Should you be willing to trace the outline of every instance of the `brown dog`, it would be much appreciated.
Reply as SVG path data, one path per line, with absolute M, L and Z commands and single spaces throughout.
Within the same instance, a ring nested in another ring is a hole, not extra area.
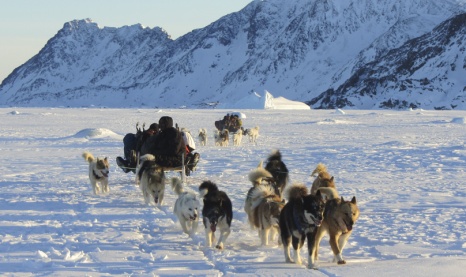
M 324 218 L 322 224 L 318 229 L 316 234 L 314 243 L 310 257 L 309 268 L 316 268 L 316 263 L 318 256 L 319 245 L 321 240 L 326 233 L 328 233 L 330 237 L 330 245 L 334 254 L 334 261 L 341 265 L 346 263 L 342 256 L 342 252 L 353 230 L 353 226 L 359 218 L 359 209 L 356 201 L 356 197 L 353 197 L 351 201 L 345 201 L 342 196 L 341 198 L 335 198 L 327 201 L 325 205 L 324 214 Z
M 335 188 L 334 177 L 329 174 L 325 165 L 321 163 L 320 162 L 311 174 L 311 176 L 315 176 L 316 173 L 318 175 L 317 176 L 312 185 L 310 193 L 311 195 L 315 195 L 318 189 L 322 187 L 326 187 Z

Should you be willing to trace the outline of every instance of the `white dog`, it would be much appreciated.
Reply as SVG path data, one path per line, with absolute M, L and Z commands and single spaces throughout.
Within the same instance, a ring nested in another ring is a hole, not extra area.
M 150 154 L 145 154 L 140 159 L 141 162 L 137 172 L 137 176 L 140 188 L 143 194 L 144 200 L 146 204 L 150 204 L 151 200 L 151 196 L 153 198 L 155 205 L 162 205 L 164 196 L 165 186 L 165 176 L 164 172 L 161 168 L 156 166 L 155 161 L 155 157 Z
M 89 177 L 91 185 L 93 189 L 94 194 L 98 194 L 102 190 L 102 192 L 109 192 L 108 179 L 109 169 L 109 165 L 107 157 L 103 159 L 97 158 L 96 160 L 91 153 L 86 151 L 81 155 L 89 164 Z M 97 183 L 101 184 L 102 187 L 101 189 Z
M 235 146 L 240 146 L 242 141 L 243 135 L 243 131 L 244 130 L 240 129 L 235 133 L 234 133 L 233 137 L 233 141 Z
M 184 232 L 192 238 L 197 231 L 199 222 L 199 212 L 200 202 L 198 196 L 193 192 L 184 191 L 183 186 L 179 178 L 172 178 L 172 188 L 178 197 L 174 205 L 174 212 L 178 219 Z
M 201 128 L 200 130 L 199 128 L 198 140 L 199 138 L 200 143 L 202 146 L 206 146 L 207 142 L 207 130 L 205 128 Z
M 256 139 L 258 138 L 259 134 L 259 128 L 257 125 L 256 127 L 249 129 L 248 129 L 249 141 L 252 142 L 256 143 Z

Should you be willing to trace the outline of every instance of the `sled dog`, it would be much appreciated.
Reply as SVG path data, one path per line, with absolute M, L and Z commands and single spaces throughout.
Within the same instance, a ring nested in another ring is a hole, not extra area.
M 198 138 L 201 145 L 202 146 L 206 146 L 207 142 L 207 130 L 204 128 L 203 128 L 199 129 L 199 131 Z
M 359 218 L 359 209 L 357 205 L 356 197 L 353 197 L 351 201 L 346 201 L 342 198 L 344 197 L 338 198 L 338 193 L 336 198 L 328 200 L 325 205 L 324 218 L 321 226 L 317 230 L 313 247 L 310 255 L 311 259 L 308 266 L 310 268 L 316 268 L 316 262 L 318 258 L 319 245 L 321 240 L 326 233 L 328 233 L 330 238 L 329 242 L 334 256 L 334 262 L 336 261 L 339 265 L 347 263 L 342 256 L 342 252 L 353 230 L 353 226 Z M 320 188 L 317 193 L 319 193 L 324 188 Z
M 285 262 L 292 263 L 301 264 L 300 250 L 307 238 L 308 242 L 309 264 L 311 264 L 311 255 L 317 229 L 321 224 L 323 219 L 324 203 L 319 190 L 315 195 L 308 194 L 308 189 L 301 184 L 291 186 L 287 192 L 289 202 L 285 205 L 280 214 L 279 224 L 282 242 L 284 248 Z M 292 245 L 294 250 L 294 261 L 290 255 L 290 245 Z
M 206 247 L 211 247 L 215 239 L 215 233 L 218 226 L 220 234 L 220 236 L 216 246 L 217 249 L 224 249 L 224 244 L 230 233 L 231 222 L 233 216 L 232 205 L 231 201 L 225 192 L 219 190 L 216 184 L 210 181 L 204 181 L 199 187 L 199 191 L 204 203 L 202 211 L 203 223 L 205 228 L 206 242 Z
M 109 163 L 107 157 L 103 159 L 99 158 L 96 159 L 90 152 L 84 151 L 82 156 L 89 164 L 89 177 L 90 181 L 94 194 L 98 194 L 101 191 L 106 193 L 109 192 L 108 176 L 109 174 Z M 101 186 L 101 189 L 98 184 L 99 182 Z
M 197 231 L 199 220 L 199 216 L 200 202 L 198 196 L 193 192 L 189 192 L 184 190 L 181 180 L 178 178 L 172 178 L 172 188 L 178 197 L 174 205 L 174 212 L 178 219 L 184 232 L 192 238 Z
M 268 245 L 269 237 L 269 232 L 271 238 L 274 239 L 276 234 L 279 234 L 279 225 L 278 227 L 280 212 L 285 204 L 285 202 L 281 200 L 280 196 L 275 193 L 275 189 L 269 185 L 261 185 L 254 187 L 251 193 L 251 197 L 253 200 L 251 207 L 253 219 L 252 217 L 253 224 L 259 231 L 259 236 L 261 240 L 261 245 L 265 246 Z M 279 240 L 279 244 L 281 244 L 281 240 Z
M 262 166 L 262 162 L 260 162 L 257 168 L 256 168 L 249 173 L 248 178 L 251 181 L 252 185 L 248 192 L 245 200 L 244 209 L 248 217 L 248 221 L 252 229 L 255 227 L 254 220 L 254 216 L 252 207 L 253 203 L 256 199 L 253 198 L 253 192 L 256 187 L 263 185 L 270 186 L 270 182 L 273 180 L 273 176 L 266 170 Z
M 279 192 L 280 197 L 282 197 L 283 192 L 289 180 L 289 172 L 285 164 L 282 160 L 282 156 L 279 150 L 274 150 L 269 156 L 266 164 L 265 169 L 271 173 L 273 177 L 274 181 L 276 187 Z
M 247 133 L 249 137 L 249 141 L 255 143 L 256 143 L 256 141 L 259 135 L 259 128 L 260 130 L 259 126 L 257 126 L 253 128 L 247 129 Z
M 229 146 L 229 133 L 228 129 L 225 129 L 219 132 L 217 137 L 216 138 L 215 144 L 219 146 L 225 147 Z
M 234 146 L 240 146 L 242 141 L 243 135 L 243 131 L 242 129 L 238 129 L 238 131 L 236 131 L 233 135 L 233 140 Z
M 329 174 L 325 165 L 321 163 L 320 162 L 311 174 L 311 176 L 315 176 L 316 173 L 318 175 L 317 176 L 313 182 L 312 186 L 311 187 L 311 195 L 315 195 L 317 191 L 320 187 L 328 187 L 335 188 L 334 179 L 334 177 Z
M 164 196 L 165 186 L 165 175 L 163 169 L 159 167 L 155 164 L 155 157 L 151 154 L 145 154 L 140 159 L 141 163 L 140 164 L 137 171 L 139 186 L 141 190 L 146 204 L 150 204 L 152 198 L 154 201 L 155 205 L 162 205 Z

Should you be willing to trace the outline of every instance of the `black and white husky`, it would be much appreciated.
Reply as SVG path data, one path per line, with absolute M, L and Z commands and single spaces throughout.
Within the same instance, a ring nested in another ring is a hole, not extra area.
M 291 263 L 301 264 L 300 250 L 302 247 L 306 239 L 308 240 L 308 267 L 312 268 L 314 265 L 312 254 L 315 242 L 315 236 L 319 227 L 322 223 L 323 219 L 324 206 L 325 204 L 320 191 L 317 192 L 316 195 L 310 195 L 307 188 L 305 186 L 300 184 L 301 185 L 293 185 L 288 191 L 288 202 L 281 211 L 279 221 L 280 233 L 284 249 L 285 261 Z M 290 245 L 292 244 L 294 251 L 294 261 L 290 255 Z
M 220 234 L 220 236 L 216 246 L 217 249 L 224 249 L 224 244 L 230 233 L 231 222 L 233 217 L 232 205 L 231 201 L 225 192 L 219 190 L 216 184 L 210 181 L 204 181 L 199 187 L 199 193 L 203 199 L 204 205 L 202 210 L 203 222 L 205 228 L 206 242 L 206 247 L 211 247 L 215 239 L 215 233 L 218 226 Z
M 174 205 L 174 212 L 178 219 L 184 232 L 192 238 L 197 231 L 199 221 L 199 216 L 200 202 L 198 196 L 193 192 L 185 191 L 182 184 L 181 180 L 178 178 L 172 178 L 172 188 L 178 197 Z
M 98 194 L 100 191 L 105 192 L 109 192 L 108 173 L 109 175 L 109 165 L 107 157 L 103 159 L 99 158 L 96 159 L 91 153 L 86 151 L 81 155 L 89 164 L 89 177 L 90 181 L 94 194 Z M 99 182 L 102 187 L 100 188 L 98 184 Z

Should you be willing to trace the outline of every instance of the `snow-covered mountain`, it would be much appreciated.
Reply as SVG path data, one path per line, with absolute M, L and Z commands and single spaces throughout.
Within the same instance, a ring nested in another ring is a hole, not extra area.
M 432 31 L 418 38 L 410 40 L 400 47 L 390 51 L 385 55 L 361 67 L 343 84 L 335 90 L 330 89 L 309 103 L 320 108 L 355 107 L 368 109 L 377 108 L 396 108 L 403 109 L 420 107 L 430 109 L 466 109 L 466 13 L 463 13 L 441 24 Z
M 258 1 L 252 2 L 240 11 L 223 17 L 204 28 L 195 30 L 173 41 L 162 28 L 145 28 L 140 25 L 127 26 L 119 28 L 101 27 L 90 20 L 77 20 L 66 23 L 38 54 L 12 72 L 0 85 L 0 104 L 27 106 L 74 106 L 101 105 L 115 107 L 147 106 L 152 107 L 188 107 L 195 108 L 210 107 L 237 101 L 256 91 L 270 90 L 274 95 L 301 101 L 312 101 L 317 106 L 325 107 L 323 91 L 336 91 L 356 74 L 372 63 L 381 59 L 396 49 L 401 49 L 406 42 L 430 32 L 435 27 L 451 17 L 465 10 L 464 0 L 346 0 L 276 0 Z M 362 100 L 351 104 L 357 108 L 367 107 L 366 103 Z M 395 96 L 400 93 L 395 86 L 392 92 Z

